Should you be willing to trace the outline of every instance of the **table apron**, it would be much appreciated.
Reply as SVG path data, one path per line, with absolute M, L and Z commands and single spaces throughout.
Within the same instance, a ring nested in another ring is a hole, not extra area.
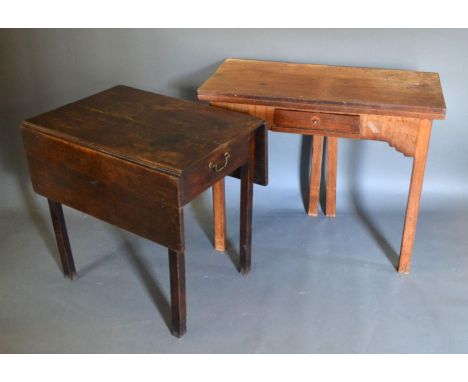
M 414 157 L 420 125 L 431 121 L 418 118 L 387 115 L 332 113 L 325 113 L 311 109 L 310 110 L 248 104 L 241 104 L 222 102 L 211 102 L 216 106 L 247 113 L 265 120 L 270 130 L 277 132 L 293 133 L 305 135 L 319 135 L 344 138 L 374 140 L 386 142 L 396 150 L 409 157 Z M 316 127 L 313 123 L 315 116 L 322 116 L 324 124 Z M 311 124 L 306 117 L 309 113 Z

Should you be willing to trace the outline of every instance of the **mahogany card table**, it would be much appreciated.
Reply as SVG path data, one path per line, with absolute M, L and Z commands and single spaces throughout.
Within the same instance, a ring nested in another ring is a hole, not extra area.
M 325 212 L 327 216 L 336 216 L 336 179 L 338 138 L 364 139 L 384 141 L 404 155 L 414 159 L 402 239 L 398 272 L 409 272 L 431 130 L 432 121 L 444 119 L 446 108 L 438 74 L 425 72 L 306 64 L 233 59 L 227 59 L 217 70 L 198 90 L 198 98 L 221 108 L 238 111 L 262 118 L 267 122 L 269 129 L 273 131 L 309 135 L 313 136 L 308 214 L 316 217 L 318 209 L 324 139 L 326 140 L 326 195 Z M 224 206 L 221 202 L 215 206 L 215 226 L 218 250 L 224 248 L 225 227 L 221 224 Z M 223 185 L 222 179 L 213 188 L 215 199 L 222 200 Z
M 168 248 L 171 290 L 172 334 L 180 338 L 186 331 L 186 314 L 183 206 L 205 190 L 236 170 L 241 180 L 240 223 L 240 273 L 247 273 L 250 267 L 253 179 L 266 183 L 265 161 L 256 163 L 255 158 L 264 156 L 266 149 L 264 122 L 260 119 L 243 114 L 172 98 L 124 86 L 117 86 L 110 89 L 24 121 L 21 127 L 33 188 L 39 194 L 47 198 L 49 205 L 64 274 L 73 280 L 76 273 L 61 204 L 66 205 L 151 240 Z

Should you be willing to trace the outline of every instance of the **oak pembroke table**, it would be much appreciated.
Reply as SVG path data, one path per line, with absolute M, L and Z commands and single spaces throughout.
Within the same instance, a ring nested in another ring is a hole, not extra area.
M 438 74 L 412 71 L 318 65 L 233 59 L 227 59 L 217 70 L 198 90 L 198 98 L 218 107 L 242 112 L 265 119 L 271 131 L 313 135 L 308 213 L 313 216 L 317 215 L 321 177 L 323 146 L 326 137 L 326 192 L 325 215 L 336 216 L 336 178 L 338 137 L 384 141 L 407 157 L 413 157 L 413 166 L 401 246 L 398 272 L 409 273 L 420 199 L 429 143 L 432 121 L 444 119 L 446 108 Z M 220 222 L 224 213 L 224 205 L 218 202 L 215 206 L 215 232 L 217 248 L 221 251 L 224 247 L 225 227 Z M 223 179 L 213 187 L 216 200 L 223 200 Z
M 262 120 L 243 114 L 172 98 L 124 86 L 118 86 L 24 121 L 21 127 L 33 188 L 39 194 L 45 196 L 48 200 L 64 274 L 73 280 L 76 273 L 62 210 L 62 204 L 69 206 L 158 243 L 168 248 L 171 290 L 172 334 L 180 338 L 186 330 L 186 315 L 183 206 L 225 176 L 237 169 L 241 180 L 240 237 L 240 272 L 247 273 L 250 267 L 253 178 L 255 169 L 258 178 L 266 182 L 266 168 L 255 164 L 254 155 L 265 154 L 265 139 L 266 131 Z

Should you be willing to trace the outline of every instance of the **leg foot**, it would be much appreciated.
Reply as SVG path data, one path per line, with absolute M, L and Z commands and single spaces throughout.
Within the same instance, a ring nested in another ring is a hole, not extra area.
M 61 204 L 48 199 L 49 207 L 54 229 L 61 262 L 64 275 L 72 280 L 76 279 L 77 275 L 71 249 L 68 236 L 62 208 Z
M 185 281 L 185 266 L 184 253 L 173 251 L 170 249 L 168 250 L 170 273 L 171 305 L 172 319 L 172 326 L 171 331 L 174 336 L 180 338 L 186 333 L 186 304 Z

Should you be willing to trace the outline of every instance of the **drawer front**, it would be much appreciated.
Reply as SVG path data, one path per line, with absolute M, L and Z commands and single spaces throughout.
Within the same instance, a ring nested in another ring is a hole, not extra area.
M 319 133 L 343 136 L 359 136 L 359 131 L 360 117 L 356 115 L 333 114 L 302 111 L 280 109 L 276 109 L 274 115 L 274 130 L 280 131 L 295 132 L 303 134 L 310 134 Z
M 210 187 L 219 180 L 232 173 L 247 161 L 249 154 L 249 135 L 221 147 L 203 160 L 196 164 L 191 168 L 184 172 L 182 179 L 182 186 L 183 192 L 182 199 L 182 203 L 185 204 L 189 202 L 195 197 Z
M 210 105 L 221 108 L 248 114 L 265 120 L 268 123 L 258 128 L 255 133 L 255 162 L 254 177 L 253 179 L 254 183 L 261 185 L 266 186 L 268 182 L 268 130 L 267 125 L 272 125 L 274 111 L 274 107 L 270 106 L 253 105 L 233 103 L 211 102 Z M 240 178 L 240 171 L 236 171 L 230 175 L 237 178 Z

